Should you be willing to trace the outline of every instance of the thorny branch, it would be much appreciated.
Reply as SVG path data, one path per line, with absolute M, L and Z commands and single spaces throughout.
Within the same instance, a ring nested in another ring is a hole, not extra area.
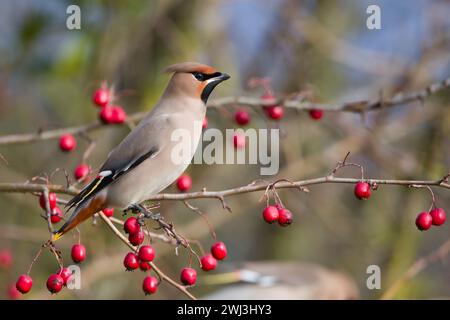
M 362 114 L 369 111 L 403 105 L 407 103 L 418 101 L 422 102 L 430 96 L 450 87 L 450 78 L 447 78 L 440 82 L 434 83 L 421 90 L 408 92 L 405 93 L 401 92 L 396 94 L 390 98 L 379 97 L 378 99 L 373 101 L 367 100 L 356 101 L 338 104 L 328 104 L 316 103 L 301 99 L 286 99 L 264 100 L 260 98 L 240 96 L 234 97 L 233 96 L 220 98 L 209 101 L 208 106 L 212 108 L 221 108 L 238 104 L 253 107 L 269 106 L 275 104 L 280 104 L 287 108 L 306 111 L 314 109 L 321 109 L 328 112 L 349 112 Z M 58 138 L 64 134 L 83 134 L 106 126 L 99 121 L 85 125 L 49 130 L 40 130 L 35 133 L 16 134 L 0 136 L 0 145 L 27 143 L 43 140 L 54 139 Z M 125 125 L 130 125 L 140 120 L 146 115 L 145 111 L 128 116 L 127 121 Z

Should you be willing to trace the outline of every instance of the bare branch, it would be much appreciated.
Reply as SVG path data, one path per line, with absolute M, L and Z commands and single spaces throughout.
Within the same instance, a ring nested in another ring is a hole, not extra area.
M 287 108 L 308 111 L 312 109 L 321 109 L 325 111 L 338 112 L 349 112 L 362 114 L 369 111 L 403 105 L 407 103 L 418 101 L 421 102 L 430 96 L 450 87 L 450 78 L 447 78 L 440 82 L 434 83 L 421 90 L 404 93 L 402 92 L 398 93 L 391 98 L 380 97 L 374 101 L 365 100 L 336 104 L 327 104 L 315 103 L 299 99 L 276 99 L 272 101 L 254 97 L 236 96 L 225 97 L 212 100 L 207 105 L 212 108 L 221 108 L 238 104 L 253 107 L 269 106 L 277 103 Z M 98 121 L 90 124 L 79 126 L 50 130 L 41 130 L 35 133 L 17 134 L 0 136 L 0 145 L 27 143 L 43 140 L 56 139 L 62 135 L 67 133 L 84 135 L 82 134 L 107 126 Z M 145 111 L 128 116 L 127 125 L 140 120 L 146 115 Z
M 192 199 L 201 199 L 205 198 L 216 199 L 222 199 L 229 196 L 254 192 L 259 191 L 264 191 L 273 182 L 262 182 L 258 184 L 253 183 L 249 185 L 218 191 L 202 191 L 187 193 L 163 193 L 155 195 L 146 200 L 147 201 L 175 200 L 182 201 Z M 70 195 L 76 194 L 78 190 L 74 188 L 66 188 L 60 185 L 50 185 L 18 183 L 0 183 L 0 192 L 30 193 L 41 192 L 47 187 L 50 192 L 62 193 Z M 276 185 L 277 189 L 298 188 L 307 186 L 331 183 L 340 184 L 354 184 L 362 180 L 361 179 L 351 178 L 343 178 L 335 177 L 330 175 L 318 178 L 294 181 L 281 181 Z M 364 181 L 370 184 L 385 185 L 389 185 L 410 186 L 414 185 L 433 186 L 450 189 L 450 184 L 445 179 L 433 180 L 404 180 L 382 179 L 369 179 L 365 178 Z

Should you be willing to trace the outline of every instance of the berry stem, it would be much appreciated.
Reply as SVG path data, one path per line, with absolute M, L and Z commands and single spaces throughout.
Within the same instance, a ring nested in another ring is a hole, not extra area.
M 27 275 L 29 275 L 31 272 L 33 266 L 36 261 L 37 261 L 41 254 L 44 247 L 44 245 L 42 245 L 33 259 L 29 266 L 29 267 L 27 271 Z
M 186 200 L 183 202 L 187 208 L 188 208 L 198 214 L 206 223 L 210 231 L 210 233 L 213 239 L 216 240 L 217 240 L 217 236 L 215 230 L 213 226 L 208 219 L 200 209 L 192 205 Z
M 427 211 L 431 211 L 434 208 L 436 207 L 435 202 L 436 202 L 435 195 L 433 191 L 430 186 L 421 185 L 417 184 L 413 184 L 409 187 L 418 188 L 424 188 L 428 189 L 430 193 L 432 198 L 432 202 L 429 210 Z

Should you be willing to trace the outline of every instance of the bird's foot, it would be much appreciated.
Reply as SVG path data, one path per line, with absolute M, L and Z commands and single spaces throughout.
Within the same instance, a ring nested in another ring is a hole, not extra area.
M 133 213 L 141 213 L 143 214 L 143 218 L 151 219 L 157 221 L 161 220 L 161 214 L 159 213 L 153 213 L 145 208 L 145 207 L 139 204 L 133 204 L 128 207 L 128 208 L 123 211 L 125 212 L 130 211 Z
M 124 210 L 124 212 L 130 211 L 135 214 L 142 212 L 142 210 L 146 210 L 141 205 L 137 204 L 131 204 L 129 207 Z

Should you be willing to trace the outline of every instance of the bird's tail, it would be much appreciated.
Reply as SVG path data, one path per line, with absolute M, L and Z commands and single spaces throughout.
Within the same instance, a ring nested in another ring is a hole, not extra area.
M 86 203 L 83 203 L 77 206 L 69 219 L 58 231 L 53 234 L 52 241 L 55 241 L 59 239 L 66 233 L 74 228 L 79 224 L 95 214 L 97 212 L 105 208 L 105 201 L 104 197 L 94 197 Z

